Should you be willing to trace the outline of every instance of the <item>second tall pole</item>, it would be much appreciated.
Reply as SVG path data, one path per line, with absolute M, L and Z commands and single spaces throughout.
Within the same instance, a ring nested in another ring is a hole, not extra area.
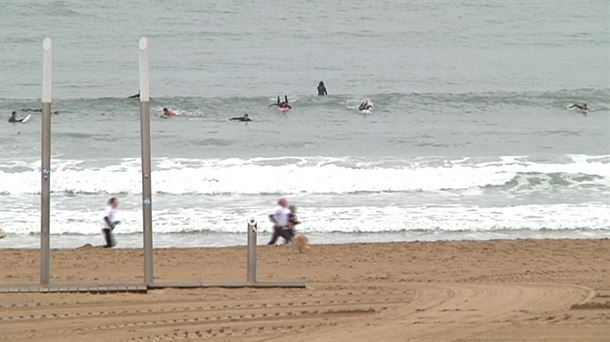
M 150 117 L 149 70 L 148 55 L 149 45 L 146 37 L 142 37 L 139 42 L 139 75 L 140 97 L 141 146 L 142 187 L 143 229 L 144 265 L 144 275 L 145 285 L 152 285 L 154 281 L 153 239 L 152 238 L 152 206 L 151 183 L 151 160 L 150 137 Z

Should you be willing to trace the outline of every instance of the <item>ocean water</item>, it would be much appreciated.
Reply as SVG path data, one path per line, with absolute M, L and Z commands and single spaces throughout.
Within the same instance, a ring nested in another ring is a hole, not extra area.
M 101 244 L 101 216 L 108 197 L 119 197 L 121 223 L 116 232 L 120 247 L 141 247 L 139 101 L 125 98 L 138 92 L 137 39 L 144 34 L 151 40 L 153 193 L 155 246 L 216 246 L 245 244 L 246 219 L 257 218 L 263 242 L 272 228 L 266 218 L 280 195 L 299 207 L 300 228 L 314 243 L 459 239 L 528 238 L 610 238 L 610 1 L 524 1 L 408 2 L 393 1 L 307 2 L 177 2 L 109 1 L 99 4 L 76 0 L 1 2 L 5 14 L 0 21 L 0 113 L 26 115 L 25 108 L 40 108 L 41 42 L 46 35 L 54 38 L 55 77 L 52 152 L 51 242 L 53 247 L 75 247 L 86 243 Z M 0 123 L 0 227 L 8 233 L 0 247 L 34 247 L 38 246 L 40 187 L 40 113 L 34 113 L 27 124 Z M 267 106 L 279 95 L 288 94 L 294 110 L 285 114 Z M 356 106 L 364 97 L 375 101 L 376 113 L 361 116 Z M 567 110 L 567 104 L 586 101 L 592 109 L 587 112 Z M 325 81 L 330 97 L 315 97 L 318 81 Z M 183 114 L 170 119 L 159 118 L 163 106 Z M 226 121 L 247 112 L 255 119 L 248 123 Z

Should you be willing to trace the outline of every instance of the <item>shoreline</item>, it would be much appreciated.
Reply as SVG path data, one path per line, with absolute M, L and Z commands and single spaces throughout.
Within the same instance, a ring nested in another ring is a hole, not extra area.
M 610 239 L 610 228 L 606 229 L 572 229 L 550 230 L 533 230 L 521 229 L 517 230 L 471 231 L 451 231 L 429 230 L 390 232 L 331 232 L 327 233 L 300 231 L 309 237 L 311 244 L 338 244 L 437 241 L 475 241 L 520 240 L 603 239 Z M 153 233 L 153 240 L 155 248 L 184 248 L 239 247 L 247 244 L 247 236 L 244 228 L 244 233 L 223 232 Z M 51 247 L 63 249 L 78 248 L 88 244 L 96 246 L 103 244 L 101 233 L 97 235 L 68 234 L 58 235 L 51 235 Z M 0 239 L 0 250 L 16 248 L 36 249 L 40 247 L 40 234 L 21 235 L 13 234 L 8 234 L 4 239 Z M 114 235 L 118 242 L 117 248 L 137 249 L 142 247 L 142 235 L 138 233 Z M 258 236 L 258 245 L 264 245 L 270 238 L 270 233 L 262 231 Z
M 607 341 L 610 322 L 610 239 L 590 239 L 550 240 L 516 240 L 405 242 L 313 245 L 306 253 L 300 254 L 292 247 L 259 246 L 259 280 L 299 279 L 306 282 L 307 289 L 172 289 L 152 290 L 145 294 L 0 294 L 0 318 L 5 338 L 11 341 L 38 341 L 177 340 L 257 341 L 263 339 L 307 341 L 369 341 L 373 340 L 398 341 L 408 339 L 428 341 L 450 341 L 462 339 L 472 341 L 527 341 L 552 340 Z M 155 273 L 157 281 L 225 281 L 246 280 L 246 247 L 215 248 L 155 248 Z M 142 251 L 135 249 L 108 249 L 87 247 L 76 249 L 54 249 L 52 255 L 52 282 L 142 282 Z M 38 251 L 34 249 L 1 249 L 0 254 L 0 284 L 38 281 Z

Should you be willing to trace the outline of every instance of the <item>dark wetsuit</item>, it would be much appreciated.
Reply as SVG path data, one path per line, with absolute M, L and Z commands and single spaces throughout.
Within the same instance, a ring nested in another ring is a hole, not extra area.
M 231 121 L 233 121 L 248 122 L 253 120 L 248 117 L 235 117 L 228 119 Z
M 370 103 L 366 102 L 368 103 L 364 103 L 360 104 L 359 109 L 360 111 L 365 110 L 371 109 L 373 107 Z
M 318 92 L 318 96 L 325 96 L 327 95 L 327 91 L 323 83 L 321 82 L 318 86 L 317 88 Z

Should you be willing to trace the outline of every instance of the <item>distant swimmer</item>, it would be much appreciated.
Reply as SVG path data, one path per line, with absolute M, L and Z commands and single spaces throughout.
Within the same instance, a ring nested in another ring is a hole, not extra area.
M 235 117 L 228 119 L 231 121 L 248 122 L 253 120 L 249 117 L 249 113 L 248 115 L 247 113 L 240 117 Z
M 9 123 L 18 123 L 23 121 L 23 119 L 17 119 L 17 112 L 15 111 L 14 110 L 11 114 L 11 115 L 8 120 Z
M 318 96 L 324 96 L 328 95 L 323 81 L 320 81 L 318 86 L 317 88 L 318 92 Z
M 359 106 L 359 111 L 363 111 L 370 110 L 374 108 L 372 101 L 371 101 L 367 99 L 367 100 L 362 101 L 360 105 Z
M 167 108 L 163 108 L 163 116 L 166 117 L 176 116 L 177 114 L 176 112 L 172 111 Z
M 140 98 L 140 92 L 138 92 L 138 93 L 128 97 L 129 99 L 136 98 Z
M 576 103 L 571 105 L 570 105 L 566 108 L 571 109 L 577 109 L 585 111 L 588 111 L 589 109 L 587 104 L 585 103 L 580 104 Z

